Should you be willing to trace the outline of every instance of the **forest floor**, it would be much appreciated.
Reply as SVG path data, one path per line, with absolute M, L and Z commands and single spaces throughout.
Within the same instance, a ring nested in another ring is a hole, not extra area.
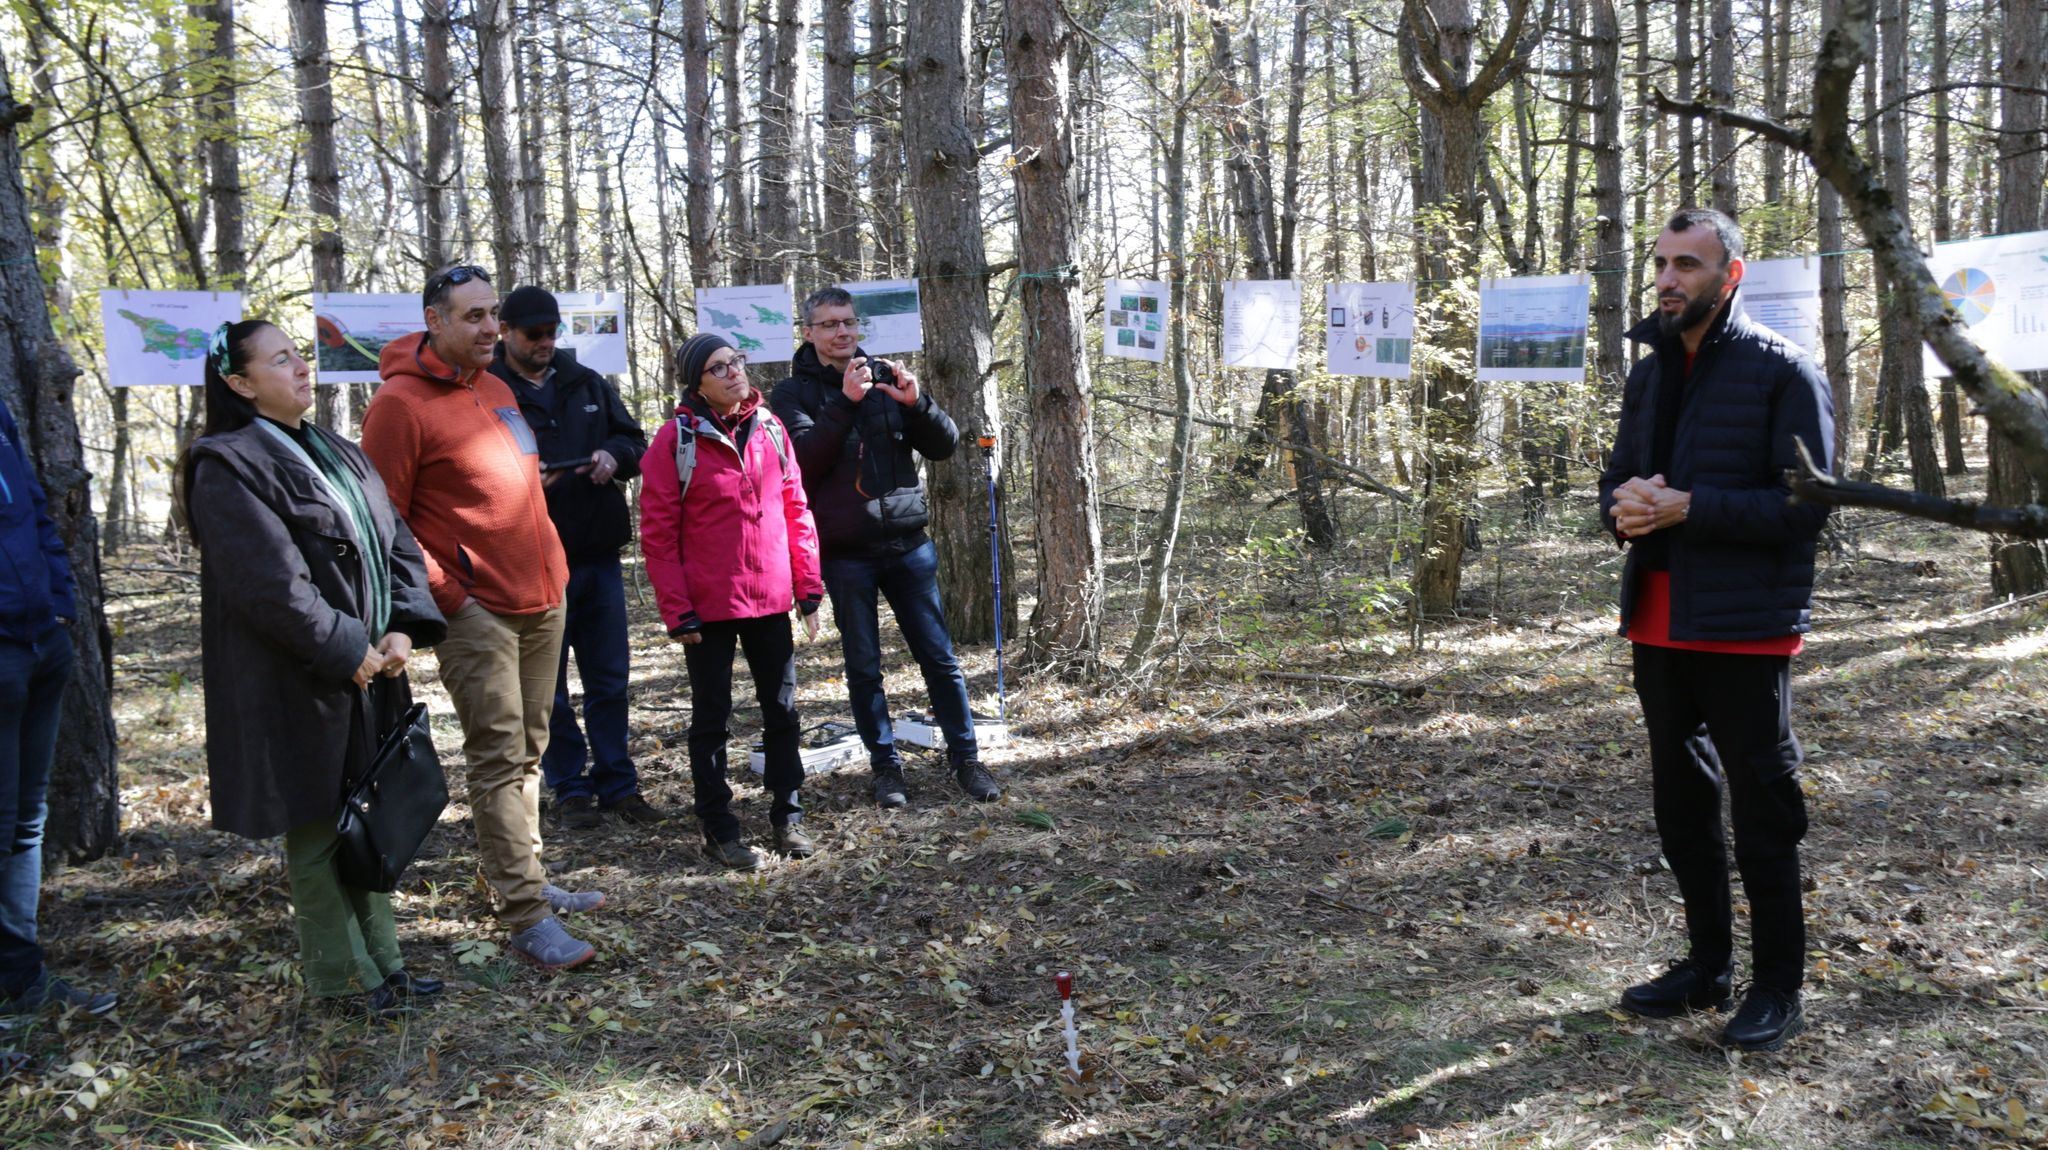
M 551 833 L 546 853 L 566 886 L 607 890 L 611 904 L 569 924 L 603 951 L 592 966 L 551 979 L 508 963 L 482 894 L 462 790 L 398 897 L 401 940 L 413 968 L 451 980 L 445 1003 L 392 1025 L 335 1022 L 302 1006 L 280 852 L 207 829 L 196 612 L 191 558 L 131 551 L 109 561 L 126 806 L 120 855 L 51 876 L 43 920 L 57 970 L 124 995 L 113 1017 L 53 1019 L 3 1037 L 41 1060 L 0 1096 L 0 1145 L 132 1147 L 1373 1147 L 1831 1147 L 2048 1146 L 2048 632 L 2048 611 L 1987 600 L 1981 538 L 1862 512 L 1837 516 L 1823 563 L 1816 633 L 1795 665 L 1795 722 L 1808 749 L 1809 1031 L 1777 1055 L 1747 1056 L 1717 1046 L 1718 1015 L 1649 1023 L 1614 1011 L 1618 992 L 1684 951 L 1679 905 L 1653 836 L 1641 729 L 1611 605 L 1619 560 L 1583 500 L 1547 529 L 1496 526 L 1466 572 L 1468 611 L 1412 643 L 1386 553 L 1361 508 L 1353 543 L 1319 558 L 1219 505 L 1185 543 L 1178 649 L 1149 683 L 1077 686 L 1009 670 L 1014 742 L 986 755 L 1008 790 L 997 805 L 960 802 L 929 754 L 912 763 L 913 810 L 887 815 L 871 806 L 864 769 L 819 777 L 806 790 L 820 856 L 742 876 L 712 869 L 686 820 L 649 832 Z M 635 637 L 634 752 L 656 803 L 688 809 L 683 671 L 642 600 Z M 831 631 L 799 652 L 807 721 L 846 715 Z M 1065 1081 L 1054 971 L 1074 972 L 1085 1080 Z M 460 740 L 428 657 L 414 675 L 457 781 Z M 993 653 L 964 651 L 978 703 L 994 705 Z M 1133 584 L 1129 526 L 1108 531 L 1118 585 Z M 923 704 L 900 650 L 890 672 L 900 710 Z M 742 821 L 765 840 L 765 801 L 749 786 Z

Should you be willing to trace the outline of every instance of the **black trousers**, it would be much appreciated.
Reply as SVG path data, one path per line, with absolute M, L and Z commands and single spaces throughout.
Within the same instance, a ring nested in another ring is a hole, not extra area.
M 1804 754 L 1791 730 L 1789 657 L 1699 652 L 1635 644 L 1634 678 L 1650 742 L 1655 819 L 1663 850 L 1683 897 L 1693 958 L 1711 966 L 1727 964 L 1734 952 L 1727 848 L 1721 822 L 1721 792 L 1728 791 L 1736 863 L 1751 910 L 1752 981 L 1761 987 L 1794 992 L 1803 983 L 1805 940 L 1798 847 L 1809 825 L 1797 772 Z
M 784 824 L 801 816 L 798 792 L 804 777 L 799 744 L 799 718 L 794 701 L 796 683 L 793 633 L 786 613 L 761 617 L 704 623 L 701 642 L 685 647 L 685 661 L 691 688 L 692 714 L 688 742 L 697 816 L 708 841 L 731 841 L 739 838 L 739 823 L 730 810 L 732 791 L 727 780 L 727 746 L 732 705 L 732 675 L 736 644 L 746 657 L 764 717 L 764 783 L 773 796 L 771 823 Z

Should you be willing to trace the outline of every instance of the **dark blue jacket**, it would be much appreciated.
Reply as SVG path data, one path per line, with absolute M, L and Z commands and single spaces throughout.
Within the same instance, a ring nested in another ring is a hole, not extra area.
M 47 512 L 46 498 L 32 468 L 12 414 L 0 402 L 0 552 L 0 641 L 34 643 L 57 625 L 58 620 L 76 618 L 72 571 L 66 550 Z
M 855 404 L 843 395 L 840 372 L 819 360 L 815 347 L 807 342 L 795 352 L 791 376 L 775 386 L 769 401 L 792 438 L 824 559 L 872 559 L 904 554 L 923 544 L 930 513 L 916 457 L 942 461 L 955 453 L 959 437 L 957 426 L 922 386 L 916 403 L 906 406 L 876 387 Z M 855 358 L 872 358 L 863 350 L 856 350 Z
M 579 363 L 571 349 L 557 349 L 551 364 L 554 372 L 545 398 L 506 362 L 503 342 L 499 344 L 489 370 L 510 387 L 537 442 L 542 463 L 588 458 L 600 448 L 610 453 L 618 467 L 611 482 L 598 485 L 582 474 L 566 474 L 545 486 L 547 505 L 569 563 L 616 556 L 633 537 L 623 486 L 639 474 L 640 460 L 647 448 L 647 438 L 613 386 L 602 375 Z
M 1701 342 L 1684 394 L 1670 459 L 1662 470 L 1669 488 L 1692 493 L 1685 523 L 1665 530 L 1671 591 L 1670 637 L 1675 640 L 1749 640 L 1809 631 L 1816 540 L 1828 512 L 1824 506 L 1790 503 L 1785 473 L 1800 466 L 1794 440 L 1803 441 L 1819 467 L 1829 467 L 1835 445 L 1832 397 L 1824 375 L 1808 354 L 1776 333 L 1737 313 L 1731 300 Z M 1628 376 L 1614 449 L 1600 482 L 1601 523 L 1611 531 L 1614 490 L 1632 477 L 1648 477 L 1656 472 L 1652 456 L 1660 372 L 1684 372 L 1685 356 L 1679 336 L 1661 337 L 1654 316 L 1629 331 L 1629 338 L 1655 348 Z M 1634 602 L 1639 553 L 1632 547 L 1624 570 L 1621 601 L 1623 634 Z

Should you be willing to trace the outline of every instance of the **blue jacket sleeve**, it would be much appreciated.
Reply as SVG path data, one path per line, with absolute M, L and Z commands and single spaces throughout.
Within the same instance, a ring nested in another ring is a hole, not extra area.
M 47 499 L 12 414 L 4 405 L 0 405 L 0 427 L 4 427 L 5 440 L 20 461 L 20 474 L 25 477 L 28 496 L 32 503 L 38 546 L 45 559 L 49 593 L 52 603 L 52 614 L 56 619 L 73 620 L 77 615 L 74 577 L 67 550 L 48 512 Z

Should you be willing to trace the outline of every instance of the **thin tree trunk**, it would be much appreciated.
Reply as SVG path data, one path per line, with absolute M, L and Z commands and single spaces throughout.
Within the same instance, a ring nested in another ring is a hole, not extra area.
M 904 12 L 903 117 L 907 180 L 918 224 L 914 269 L 920 287 L 926 337 L 924 382 L 937 402 L 954 417 L 966 441 L 997 435 L 1001 423 L 992 361 L 993 333 L 987 297 L 987 267 L 980 214 L 979 146 L 967 126 L 969 19 L 967 0 L 908 0 Z M 984 485 L 964 453 L 928 469 L 927 484 L 932 506 L 931 532 L 940 554 L 939 579 L 950 631 L 958 642 L 985 642 L 993 638 L 993 582 Z
M 212 23 L 212 78 L 200 101 L 208 171 L 207 193 L 213 218 L 214 262 L 221 286 L 238 289 L 243 285 L 247 262 L 238 138 L 240 129 L 236 89 L 238 79 L 233 0 L 214 0 L 193 7 L 195 16 Z
M 443 267 L 451 261 L 451 201 L 456 181 L 456 126 L 453 79 L 449 63 L 451 32 L 449 0 L 421 0 L 422 81 L 426 131 L 423 179 L 425 198 L 422 262 L 429 271 Z
M 1709 99 L 1721 107 L 1733 107 L 1735 99 L 1734 57 L 1735 35 L 1732 0 L 1711 0 L 1711 33 L 1709 41 Z M 1737 181 L 1734 128 L 1717 120 L 1708 129 L 1712 207 L 1732 216 L 1737 214 Z
M 1930 0 L 1930 85 L 1933 89 L 1933 184 L 1932 235 L 1937 244 L 1952 240 L 1953 203 L 1950 188 L 1952 173 L 1950 94 L 1946 89 L 1949 82 L 1951 48 L 1948 42 L 1948 0 Z M 1967 474 L 1968 468 L 1962 426 L 1962 415 L 1958 388 L 1952 375 L 1942 375 L 1939 384 L 1939 406 L 1945 471 L 1951 475 Z
M 580 168 L 576 161 L 575 132 L 577 117 L 573 109 L 566 22 L 560 10 L 560 0 L 548 0 L 550 22 L 552 26 L 555 61 L 552 96 L 556 131 L 556 150 L 561 183 L 560 241 L 559 245 L 561 272 L 558 282 L 562 287 L 573 290 L 580 286 L 583 262 L 580 235 Z M 703 31 L 702 0 L 695 0 L 700 18 L 694 28 Z
M 1945 498 L 1945 487 L 1935 444 L 1924 381 L 1920 339 L 1912 302 L 1896 290 L 1884 296 L 1882 349 L 1883 369 L 1903 420 L 1914 489 L 1922 495 Z M 1908 6 L 1905 0 L 1884 0 L 1882 31 L 1882 101 L 1886 109 L 1880 118 L 1884 179 L 1888 190 L 1902 208 L 1910 204 L 1911 183 L 1904 106 L 1908 90 Z
M 1020 317 L 1023 361 L 1030 409 L 1039 594 L 1030 622 L 1028 648 L 1033 663 L 1088 674 L 1099 660 L 1102 591 L 1101 545 L 1087 360 L 1082 344 L 1080 277 L 1074 266 L 1080 239 L 1071 184 L 1074 161 L 1068 57 L 1075 34 L 1058 0 L 1008 0 L 1006 52 L 1014 149 L 1027 159 L 1011 167 L 1017 194 Z
M 422 242 L 426 232 L 427 207 L 426 176 L 422 153 L 420 107 L 430 102 L 422 83 L 418 88 L 420 99 L 403 98 L 406 81 L 413 78 L 413 57 L 404 0 L 391 0 L 391 14 L 395 40 L 395 51 L 392 69 L 402 94 L 395 102 L 402 116 L 401 153 L 404 159 L 404 172 L 411 215 L 410 235 L 416 241 Z M 417 261 L 424 262 L 424 252 L 416 248 L 407 253 Z
M 819 241 L 824 277 L 835 280 L 856 279 L 859 273 L 860 240 L 856 201 L 858 174 L 855 146 L 856 111 L 854 82 L 856 53 L 852 0 L 822 0 L 824 148 L 822 217 Z
M 1597 384 L 1605 401 L 1618 401 L 1628 370 L 1624 346 L 1629 297 L 1625 293 L 1631 238 L 1624 211 L 1624 155 L 1621 141 L 1620 28 L 1614 0 L 1591 0 L 1591 94 L 1599 110 L 1595 118 L 1594 167 L 1595 232 L 1594 287 L 1595 355 Z
M 1999 74 L 2009 86 L 2000 89 L 1999 182 L 1999 230 L 2008 234 L 2040 228 L 2043 196 L 2043 98 L 2029 89 L 2039 89 L 2048 75 L 2043 59 L 2042 4 L 2037 0 L 2006 0 Z M 1994 592 L 2003 595 L 2029 595 L 2048 588 L 2048 554 L 2040 541 L 2003 540 L 1992 543 L 1991 581 Z M 2013 446 L 1995 429 L 1988 436 L 1987 503 L 2018 507 L 2035 501 L 2043 496 Z
M 797 59 L 803 36 L 802 6 L 799 0 L 775 0 L 773 32 L 765 39 L 759 116 L 756 223 L 756 282 L 782 282 L 788 278 L 802 244 L 799 237 L 795 168 Z
M 706 0 L 684 0 L 682 18 L 685 43 L 683 64 L 685 81 L 684 138 L 686 153 L 686 228 L 692 283 L 698 287 L 714 284 L 719 253 L 716 235 L 709 76 L 711 40 Z
M 305 136 L 304 155 L 310 204 L 316 221 L 311 235 L 313 286 L 315 293 L 344 291 L 344 252 L 340 226 L 340 180 L 336 150 L 329 47 L 324 0 L 290 0 L 295 83 L 297 87 L 299 118 Z M 338 404 L 340 389 L 331 383 L 317 386 L 315 418 L 321 425 L 347 434 Z
M 15 129 L 31 112 L 15 102 L 6 59 L 0 54 L 0 163 L 0 398 L 12 412 L 48 500 L 48 512 L 67 551 L 76 587 L 77 614 L 69 629 L 76 655 L 71 679 L 66 691 L 50 786 L 44 850 L 50 855 L 76 860 L 99 859 L 116 846 L 119 829 L 118 743 L 112 712 L 112 636 L 105 617 L 98 530 L 90 495 L 90 477 L 72 402 L 78 369 L 54 333 L 22 179 L 23 164 Z
M 546 187 L 543 156 L 545 147 L 544 101 L 541 90 L 543 72 L 539 55 L 537 27 L 522 35 L 516 35 L 513 47 L 515 96 L 519 109 L 518 159 L 521 238 L 526 252 L 521 281 L 528 283 L 559 282 L 559 270 L 553 261 L 554 246 L 549 242 L 546 220 Z M 522 15 L 530 20 L 533 9 L 530 4 Z
M 1675 90 L 1683 94 L 1681 99 L 1694 99 L 1698 94 L 1695 87 L 1696 51 L 1693 38 L 1693 0 L 1672 0 L 1671 9 L 1674 26 L 1675 46 L 1674 56 Z M 1678 193 L 1681 207 L 1698 205 L 1697 149 L 1694 122 L 1690 117 L 1681 117 L 1677 125 L 1678 177 Z
M 892 53 L 896 10 L 893 0 L 869 0 L 868 92 L 869 112 L 869 145 L 868 182 L 873 220 L 870 266 L 880 278 L 891 278 L 901 273 L 906 245 L 902 206 L 901 185 L 904 162 L 902 143 L 900 88 L 896 96 L 889 95 L 895 86 L 895 76 L 885 62 Z
M 744 284 L 753 282 L 751 257 L 754 249 L 754 223 L 746 188 L 744 158 L 744 111 L 746 86 L 741 71 L 741 43 L 745 27 L 741 0 L 720 0 L 721 71 L 723 127 L 725 147 L 722 175 L 726 249 L 729 281 Z
M 528 259 L 521 190 L 522 170 L 519 131 L 521 116 L 514 75 L 516 66 L 512 26 L 512 0 L 476 0 L 473 18 L 478 57 L 478 107 L 485 157 L 484 176 L 488 195 L 496 276 L 509 283 L 519 279 Z M 295 6 L 317 5 L 321 0 L 293 0 Z

